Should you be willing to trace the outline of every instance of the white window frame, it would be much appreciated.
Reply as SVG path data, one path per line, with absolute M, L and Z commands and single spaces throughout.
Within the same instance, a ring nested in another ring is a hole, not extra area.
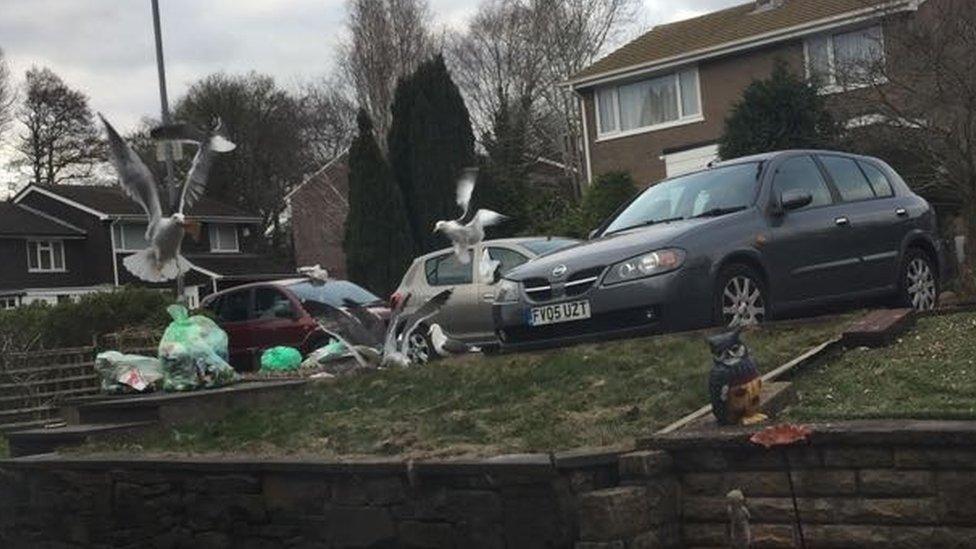
M 16 296 L 2 296 L 0 299 L 0 311 L 7 310 L 11 310 L 16 309 L 19 305 L 19 298 Z
M 835 63 L 834 42 L 834 37 L 838 35 L 875 28 L 879 29 L 881 52 L 881 62 L 887 67 L 887 57 L 884 25 L 880 23 L 871 25 L 846 29 L 842 31 L 819 34 L 806 38 L 803 42 L 805 73 L 808 80 L 812 79 L 811 62 L 809 49 L 811 40 L 815 39 L 826 38 L 828 43 L 827 49 L 829 70 L 828 81 L 821 84 L 820 93 L 825 95 L 845 92 L 869 87 L 887 82 L 887 78 L 882 76 L 870 82 L 843 85 L 837 84 L 837 72 Z
M 60 239 L 29 239 L 26 243 L 27 256 L 28 262 L 27 264 L 29 273 L 63 273 L 67 272 L 64 241 Z M 41 265 L 41 253 L 42 249 L 50 252 L 51 262 L 50 268 L 43 268 Z M 55 268 L 55 243 L 59 243 L 61 264 L 60 268 Z M 36 244 L 35 253 L 36 267 L 31 267 L 31 244 Z
M 127 245 L 125 237 L 125 231 L 124 227 L 129 226 L 140 225 L 143 232 L 147 230 L 147 226 L 137 223 L 120 223 L 115 225 L 118 232 L 112 236 L 114 237 L 116 245 L 115 252 L 138 252 L 143 250 L 143 247 L 135 248 L 131 248 Z
M 631 136 L 704 121 L 704 106 L 702 100 L 702 88 L 699 71 L 697 66 L 685 67 L 668 73 L 655 75 L 641 80 L 601 87 L 594 90 L 594 101 L 597 136 L 597 142 Z M 654 80 L 669 76 L 675 79 L 678 117 L 676 120 L 620 131 L 621 121 L 619 101 L 619 87 L 647 80 Z M 680 74 L 691 70 L 695 77 L 699 110 L 697 114 L 685 116 L 683 108 L 681 80 Z M 617 119 L 616 130 L 602 131 L 600 112 L 600 102 L 599 93 L 608 89 L 611 91 L 612 107 Z
M 237 226 L 233 224 L 209 224 L 209 231 L 210 249 L 211 253 L 236 253 L 240 252 L 240 238 L 238 232 Z M 234 237 L 234 245 L 233 249 L 220 247 L 219 232 L 219 227 L 229 227 L 233 229 Z

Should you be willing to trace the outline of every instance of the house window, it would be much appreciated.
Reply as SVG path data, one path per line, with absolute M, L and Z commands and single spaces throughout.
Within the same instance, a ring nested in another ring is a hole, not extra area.
M 147 228 L 147 224 L 143 223 L 124 223 L 115 225 L 114 232 L 116 251 L 127 252 L 136 252 L 147 248 L 149 244 L 145 237 Z
M 63 241 L 58 240 L 32 240 L 27 242 L 28 263 L 28 267 L 29 272 L 66 272 Z
M 236 224 L 211 224 L 209 229 L 210 245 L 211 252 L 239 252 L 239 244 Z
M 696 68 L 686 70 L 650 79 L 597 90 L 596 97 L 597 101 L 598 133 L 599 137 L 609 137 L 640 132 L 701 119 L 701 113 L 698 72 Z
M 18 298 L 15 296 L 4 296 L 0 298 L 0 310 L 10 310 L 16 308 L 18 305 Z
M 827 91 L 837 91 L 867 86 L 878 81 L 878 72 L 885 62 L 883 35 L 881 25 L 876 25 L 871 27 L 830 35 L 820 35 L 807 39 L 805 44 L 807 76 L 816 81 Z

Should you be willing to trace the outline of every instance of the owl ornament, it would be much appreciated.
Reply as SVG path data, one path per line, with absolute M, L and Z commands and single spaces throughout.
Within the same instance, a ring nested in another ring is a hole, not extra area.
M 716 335 L 707 338 L 713 357 L 713 364 L 709 378 L 709 393 L 713 413 L 720 425 L 751 425 L 767 420 L 767 416 L 760 412 L 760 398 L 762 383 L 757 366 L 750 355 L 747 347 L 740 341 L 740 330 L 737 328 L 731 331 Z

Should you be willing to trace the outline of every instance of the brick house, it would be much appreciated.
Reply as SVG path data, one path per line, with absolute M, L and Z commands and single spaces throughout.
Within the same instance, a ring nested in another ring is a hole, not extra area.
M 56 303 L 90 293 L 128 285 L 153 286 L 133 277 L 122 264 L 123 257 L 145 248 L 146 217 L 140 207 L 115 186 L 72 185 L 46 186 L 29 185 L 8 201 L 0 203 L 0 310 L 37 302 Z M 207 294 L 243 283 L 284 277 L 295 272 L 293 267 L 254 252 L 248 245 L 250 233 L 260 228 L 261 218 L 204 196 L 188 213 L 188 217 L 201 222 L 202 230 L 198 241 L 188 236 L 183 242 L 183 254 L 195 267 L 185 278 L 186 293 L 191 305 Z M 171 288 L 172 283 L 155 286 Z
M 291 224 L 295 261 L 298 266 L 320 265 L 337 278 L 346 279 L 346 264 L 343 243 L 346 219 L 348 212 L 348 151 L 342 153 L 306 179 L 286 196 L 287 211 Z
M 579 96 L 582 106 L 587 179 L 612 170 L 628 171 L 643 185 L 701 168 L 716 158 L 725 118 L 751 81 L 768 77 L 776 61 L 783 60 L 797 74 L 819 77 L 830 106 L 851 126 L 871 123 L 871 113 L 847 109 L 855 103 L 862 109 L 870 102 L 848 100 L 856 95 L 863 100 L 870 82 L 851 80 L 842 83 L 838 67 L 879 62 L 892 63 L 883 37 L 897 31 L 899 23 L 925 9 L 926 0 L 755 0 L 732 8 L 656 27 L 573 76 L 567 83 Z

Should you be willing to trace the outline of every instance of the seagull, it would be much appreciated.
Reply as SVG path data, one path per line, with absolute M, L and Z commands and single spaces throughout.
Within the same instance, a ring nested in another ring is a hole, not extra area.
M 319 263 L 312 266 L 302 266 L 297 269 L 297 273 L 308 278 L 314 282 L 319 282 L 321 283 L 328 282 L 329 278 L 329 274 L 327 270 L 321 267 Z
M 440 357 L 448 357 L 457 354 L 462 354 L 470 352 L 470 347 L 466 344 L 460 341 L 447 336 L 439 324 L 433 323 L 429 329 L 428 334 L 435 351 Z
M 181 244 L 187 230 L 199 232 L 199 224 L 187 222 L 185 213 L 204 193 L 208 174 L 214 152 L 225 152 L 234 148 L 232 143 L 212 132 L 198 142 L 198 149 L 185 180 L 178 204 L 172 205 L 173 214 L 164 216 L 157 185 L 154 176 L 139 156 L 122 138 L 100 112 L 98 115 L 105 127 L 108 135 L 109 159 L 117 171 L 121 186 L 125 193 L 142 208 L 148 218 L 148 225 L 145 237 L 149 245 L 146 249 L 126 257 L 123 262 L 127 269 L 138 278 L 148 282 L 162 282 L 173 279 L 192 268 L 192 264 L 180 254 Z
M 454 252 L 461 264 L 467 264 L 471 260 L 466 250 L 484 240 L 484 227 L 495 225 L 509 219 L 505 215 L 486 209 L 480 209 L 475 212 L 470 221 L 465 224 L 464 219 L 468 216 L 470 203 L 476 182 L 477 168 L 467 168 L 462 174 L 458 181 L 456 191 L 456 203 L 463 211 L 459 218 L 447 221 L 443 220 L 435 222 L 434 232 L 441 232 L 451 241 Z
M 488 249 L 484 248 L 479 266 L 479 271 L 482 281 L 494 279 L 495 274 L 501 263 L 500 261 L 491 259 Z
M 447 302 L 453 293 L 453 289 L 447 289 L 432 297 L 411 314 L 403 315 L 401 305 L 395 310 L 387 330 L 383 348 L 381 365 L 385 367 L 393 366 L 408 367 L 413 363 L 414 357 L 410 357 L 410 337 L 422 323 L 436 315 Z M 400 325 L 403 325 L 402 335 L 398 338 L 397 334 Z

